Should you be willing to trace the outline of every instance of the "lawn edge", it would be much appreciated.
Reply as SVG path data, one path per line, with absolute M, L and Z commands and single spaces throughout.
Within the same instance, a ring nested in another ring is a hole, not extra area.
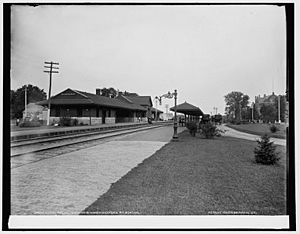
M 274 138 L 282 139 L 286 139 L 286 137 L 284 136 L 275 135 L 271 135 L 271 133 L 259 133 L 254 131 L 248 130 L 243 129 L 235 128 L 236 127 L 228 124 L 225 124 L 225 126 L 226 126 L 237 131 L 238 131 L 246 133 L 255 135 L 262 136 L 266 134 L 271 137 Z

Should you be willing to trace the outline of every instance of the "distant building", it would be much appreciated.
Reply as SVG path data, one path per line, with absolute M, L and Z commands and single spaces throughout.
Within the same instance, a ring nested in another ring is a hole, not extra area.
M 143 106 L 143 107 L 147 108 L 147 117 L 154 119 L 156 119 L 156 113 L 158 121 L 160 118 L 160 114 L 164 113 L 163 112 L 153 107 L 153 102 L 152 104 L 151 96 L 138 96 L 138 95 L 134 93 L 128 94 L 130 95 L 125 95 L 121 93 L 120 92 L 116 98 L 123 101 L 134 104 Z
M 261 107 L 264 105 L 273 105 L 276 109 L 279 108 L 275 105 L 278 103 L 278 100 L 282 100 L 280 101 L 286 103 L 286 96 L 284 95 L 275 95 L 273 91 L 271 95 L 268 95 L 264 94 L 263 96 L 257 95 L 259 96 L 255 96 L 255 100 L 254 107 L 260 117 L 261 115 Z M 287 106 L 285 103 L 284 107 L 280 107 L 283 108 L 285 108 L 284 113 L 285 111 L 285 116 L 284 121 L 282 118 L 282 121 L 287 122 L 287 115 L 288 109 L 287 111 Z
M 169 113 L 171 112 L 167 113 L 162 113 L 160 116 L 161 119 L 165 121 L 170 120 L 172 120 L 174 115 L 172 114 L 174 113 Z
M 47 117 L 47 110 L 49 109 L 41 105 L 38 105 L 34 103 L 29 103 L 26 107 L 26 113 L 24 109 L 23 114 L 23 119 L 25 119 L 25 118 L 30 121 L 36 120 L 38 121 L 42 121 L 46 119 Z
M 97 88 L 95 94 L 85 92 L 68 88 L 55 96 L 51 97 L 50 124 L 59 123 L 61 117 L 69 117 L 72 119 L 77 119 L 78 124 L 91 125 L 96 125 L 108 123 L 140 122 L 146 122 L 151 116 L 155 115 L 156 111 L 152 106 L 151 96 L 125 96 L 120 93 L 114 98 L 110 97 L 101 96 L 101 90 Z M 47 107 L 48 103 L 48 99 L 37 103 L 39 105 Z M 163 112 L 158 110 L 158 114 Z
M 141 105 L 136 104 L 128 100 L 121 100 L 117 98 L 113 98 L 102 96 L 101 97 L 100 92 L 97 88 L 96 94 L 89 93 L 68 88 L 62 92 L 52 97 L 51 98 L 51 105 L 50 122 L 51 124 L 59 122 L 60 117 L 69 117 L 72 119 L 77 119 L 79 124 L 95 125 L 109 123 L 134 122 L 147 121 L 147 108 Z M 43 106 L 48 106 L 48 100 L 47 100 L 36 103 Z M 151 97 L 149 97 L 151 105 Z

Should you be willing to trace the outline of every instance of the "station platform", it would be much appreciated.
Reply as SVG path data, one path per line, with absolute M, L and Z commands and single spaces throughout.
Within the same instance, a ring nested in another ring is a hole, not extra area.
M 60 126 L 46 126 L 26 128 L 26 127 L 21 128 L 19 127 L 15 127 L 11 129 L 11 141 L 16 141 L 21 140 L 32 139 L 40 137 L 47 137 L 72 134 L 87 132 L 105 131 L 105 130 L 125 128 L 131 127 L 135 127 L 151 125 L 147 122 L 140 122 L 138 123 L 121 123 L 109 124 L 81 126 L 64 127 Z M 154 122 L 152 123 L 155 125 L 156 124 L 169 123 L 171 122 L 161 121 Z

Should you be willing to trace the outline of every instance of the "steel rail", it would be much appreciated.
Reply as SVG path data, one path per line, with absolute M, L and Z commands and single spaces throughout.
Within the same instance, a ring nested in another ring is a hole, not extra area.
M 90 142 L 105 139 L 122 135 L 130 134 L 136 132 L 143 131 L 156 128 L 163 127 L 170 124 L 159 124 L 161 125 L 156 125 L 144 127 L 140 127 L 132 129 L 133 128 L 127 129 L 120 129 L 117 131 L 115 131 L 107 133 L 107 135 L 102 135 L 106 133 L 102 133 L 92 134 L 95 135 L 99 134 L 98 135 L 98 137 L 94 137 L 89 135 L 87 136 L 79 135 L 81 136 L 72 136 L 72 138 L 67 138 L 63 139 L 62 142 L 61 142 L 56 145 L 45 145 L 43 148 L 30 150 L 24 152 L 12 154 L 9 156 L 13 157 L 17 157 L 21 156 L 35 153 L 49 150 L 61 148 L 66 146 L 77 145 L 75 144 Z M 60 141 L 60 139 L 59 139 L 54 140 L 52 139 L 49 141 L 42 142 L 44 143 L 56 141 Z M 41 142 L 31 143 L 30 145 L 37 145 L 41 144 Z M 21 145 L 22 146 L 17 146 L 14 148 L 21 147 L 25 147 L 29 145 Z M 63 141 L 64 140 L 74 140 L 71 142 L 63 142 Z M 91 138 L 83 139 L 79 139 L 84 137 L 89 137 Z
M 141 127 L 150 126 L 148 125 L 139 125 L 141 126 L 133 125 L 135 126 L 131 126 L 120 128 L 114 128 L 112 129 L 110 128 L 98 131 L 81 131 L 77 133 L 69 134 L 71 133 L 67 134 L 63 135 L 63 134 L 45 137 L 38 137 L 29 139 L 25 139 L 11 142 L 11 148 L 21 147 L 24 146 L 29 145 L 33 145 L 39 143 L 49 142 L 67 139 L 71 139 L 74 138 L 91 136 L 100 134 L 104 134 L 112 132 L 116 132 L 125 130 L 143 128 Z

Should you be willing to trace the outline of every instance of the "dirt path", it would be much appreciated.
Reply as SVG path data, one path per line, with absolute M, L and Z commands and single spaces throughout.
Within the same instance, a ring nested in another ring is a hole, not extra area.
M 227 136 L 243 139 L 255 141 L 261 138 L 259 137 L 261 136 L 246 133 L 239 131 L 235 130 L 224 125 L 222 125 L 218 126 L 219 129 L 227 131 L 222 135 Z M 284 139 L 274 138 L 270 138 L 271 141 L 278 145 L 285 146 L 286 146 L 286 140 Z

